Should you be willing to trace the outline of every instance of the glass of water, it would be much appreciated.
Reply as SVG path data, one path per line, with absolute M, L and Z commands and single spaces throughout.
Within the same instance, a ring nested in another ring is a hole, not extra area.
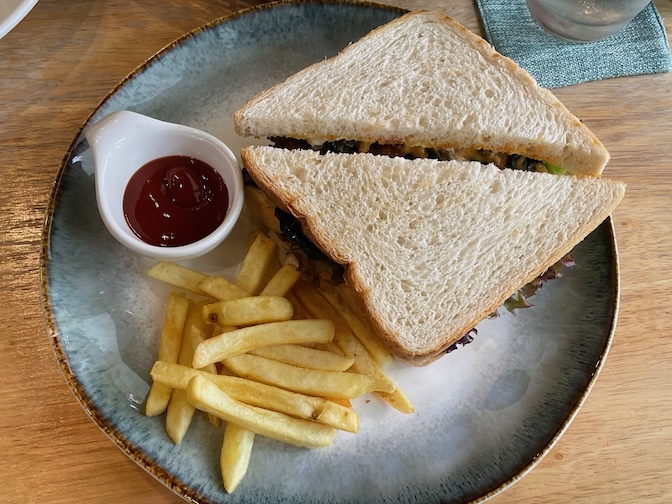
M 552 34 L 568 40 L 580 42 L 589 42 L 604 38 L 616 32 L 622 28 L 642 11 L 649 4 L 651 0 L 527 0 L 528 9 L 536 22 Z

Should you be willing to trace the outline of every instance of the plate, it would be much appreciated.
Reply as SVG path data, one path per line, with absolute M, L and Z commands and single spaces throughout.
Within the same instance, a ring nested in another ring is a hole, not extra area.
M 222 434 L 198 414 L 182 444 L 175 447 L 164 432 L 164 417 L 147 418 L 141 411 L 148 389 L 168 289 L 146 277 L 146 270 L 153 262 L 124 249 L 108 234 L 96 209 L 91 155 L 81 133 L 91 124 L 112 111 L 127 109 L 206 130 L 222 139 L 236 152 L 251 141 L 234 135 L 231 114 L 254 94 L 315 61 L 333 55 L 374 28 L 399 16 L 402 10 L 368 3 L 330 2 L 301 2 L 264 5 L 215 21 L 177 40 L 120 83 L 103 101 L 75 137 L 59 173 L 44 230 L 44 251 L 41 263 L 43 305 L 51 342 L 67 382 L 87 413 L 121 450 L 178 494 L 194 502 L 415 503 L 482 501 L 504 490 L 534 467 L 551 448 L 576 415 L 602 367 L 612 340 L 618 304 L 618 264 L 612 220 L 607 220 L 575 249 L 576 265 L 533 297 L 534 307 L 481 322 L 475 341 L 424 369 L 396 364 L 389 371 L 418 409 L 414 415 L 403 415 L 370 397 L 355 403 L 361 419 L 360 434 L 339 433 L 331 447 L 318 450 L 297 449 L 258 436 L 247 476 L 231 496 L 222 489 L 218 458 Z M 189 265 L 207 272 L 233 277 L 244 254 L 246 238 L 255 224 L 244 217 L 226 244 Z
M 31 10 L 37 4 L 38 0 L 4 0 L 0 5 L 0 39 L 9 33 L 20 21 L 24 19 Z

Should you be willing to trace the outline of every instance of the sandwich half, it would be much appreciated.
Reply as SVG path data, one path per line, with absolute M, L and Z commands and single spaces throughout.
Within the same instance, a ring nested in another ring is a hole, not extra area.
M 512 61 L 498 53 L 485 41 L 441 12 L 414 11 L 376 29 L 335 56 L 310 66 L 255 97 L 234 115 L 234 125 L 238 135 L 272 139 L 278 147 L 300 147 L 343 152 L 368 152 L 394 155 L 492 162 L 503 168 L 507 166 L 542 171 L 562 170 L 574 174 L 599 176 L 609 159 L 609 154 L 598 138 L 549 91 L 538 86 L 532 77 Z
M 367 320 L 385 344 L 401 359 L 419 366 L 432 362 L 519 289 L 564 257 L 609 215 L 624 195 L 624 183 L 600 178 L 565 176 L 508 169 L 472 162 L 378 156 L 370 154 L 321 153 L 309 150 L 290 150 L 265 146 L 244 148 L 240 155 L 250 176 L 275 205 L 297 218 L 309 239 L 332 260 L 342 265 L 352 307 Z

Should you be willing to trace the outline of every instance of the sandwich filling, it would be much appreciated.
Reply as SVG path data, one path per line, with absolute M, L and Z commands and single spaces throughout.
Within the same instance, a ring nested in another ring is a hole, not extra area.
M 520 155 L 480 150 L 472 147 L 464 148 L 452 148 L 438 149 L 400 144 L 385 144 L 373 143 L 351 140 L 339 140 L 331 142 L 313 142 L 285 137 L 269 137 L 275 147 L 289 149 L 309 149 L 316 150 L 323 154 L 328 152 L 349 154 L 358 153 L 368 153 L 376 155 L 396 156 L 410 159 L 421 158 L 428 158 L 441 160 L 476 161 L 485 164 L 493 164 L 502 169 L 508 168 L 527 171 L 546 172 L 554 174 L 565 174 L 566 170 L 559 166 Z

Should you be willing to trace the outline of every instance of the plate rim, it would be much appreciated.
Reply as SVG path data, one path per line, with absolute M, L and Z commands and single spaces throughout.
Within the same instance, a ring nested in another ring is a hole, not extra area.
M 63 179 L 70 160 L 83 135 L 84 128 L 107 101 L 111 98 L 132 79 L 162 57 L 191 38 L 216 26 L 256 12 L 265 11 L 288 5 L 346 5 L 378 8 L 403 14 L 410 10 L 390 5 L 369 1 L 347 0 L 279 0 L 244 8 L 216 18 L 185 33 L 172 41 L 138 65 L 109 90 L 105 96 L 97 103 L 76 133 L 62 158 L 54 180 L 45 212 L 40 241 L 39 274 L 40 297 L 42 312 L 50 345 L 67 384 L 79 404 L 96 426 L 130 459 L 167 488 L 186 500 L 203 504 L 211 504 L 209 498 L 199 494 L 192 487 L 164 468 L 139 448 L 134 446 L 122 433 L 107 424 L 105 414 L 94 407 L 80 380 L 72 370 L 60 339 L 61 335 L 55 320 L 49 289 L 50 255 L 50 242 L 55 210 Z M 505 491 L 532 471 L 553 448 L 572 423 L 591 392 L 604 366 L 615 336 L 619 310 L 621 285 L 620 262 L 613 219 L 610 214 L 599 226 L 607 226 L 611 263 L 610 296 L 613 300 L 608 318 L 605 339 L 594 369 L 576 401 L 567 411 L 565 418 L 551 434 L 545 446 L 526 464 L 493 488 L 485 488 L 480 495 L 466 502 L 473 504 L 480 504 Z
M 10 33 L 32 10 L 35 7 L 39 0 L 22 0 L 4 19 L 0 20 L 0 39 L 1 39 Z
M 608 333 L 594 369 L 590 375 L 583 390 L 575 403 L 568 411 L 565 419 L 558 427 L 542 450 L 527 464 L 515 474 L 494 489 L 471 501 L 467 504 L 480 504 L 503 492 L 519 481 L 528 474 L 546 457 L 569 428 L 588 398 L 600 374 L 604 367 L 615 336 L 620 306 L 621 279 L 620 270 L 620 261 L 617 244 L 615 226 L 611 213 L 600 226 L 607 225 L 610 250 L 613 259 L 610 290 L 614 305 L 610 307 L 611 311 L 608 323 Z

